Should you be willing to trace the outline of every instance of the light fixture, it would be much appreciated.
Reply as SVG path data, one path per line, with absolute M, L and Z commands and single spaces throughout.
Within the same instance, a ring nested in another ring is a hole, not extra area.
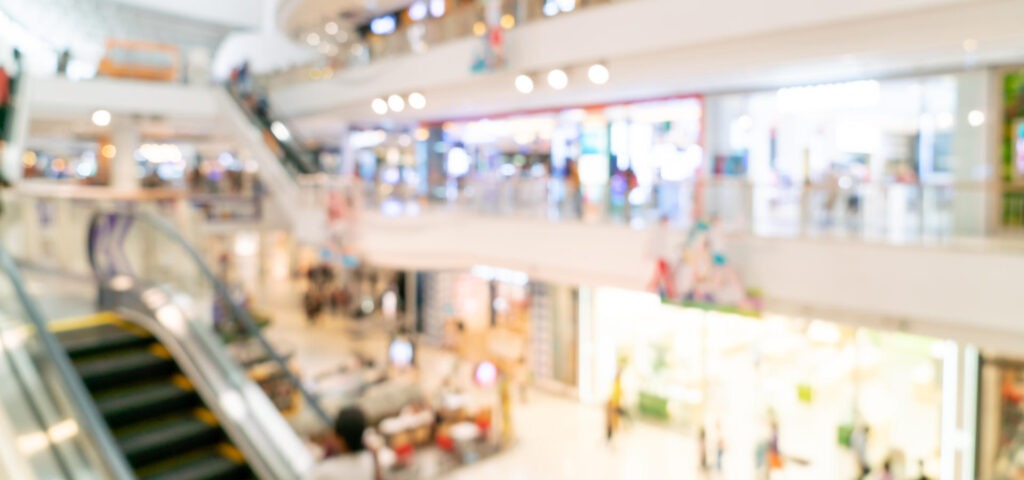
M 387 15 L 375 18 L 370 23 L 370 28 L 373 33 L 380 36 L 389 35 L 395 32 L 397 25 L 396 18 L 392 15 Z
M 408 14 L 410 19 L 414 21 L 420 21 L 427 17 L 428 12 L 428 8 L 424 0 L 418 0 L 411 5 L 408 9 Z
M 532 92 L 534 88 L 534 83 L 531 77 L 522 73 L 521 75 L 517 76 L 515 80 L 515 86 L 518 91 L 524 94 L 528 94 Z
M 381 98 L 376 98 L 371 102 L 371 107 L 374 112 L 379 115 L 385 115 L 388 111 L 388 102 Z
M 484 36 L 488 30 L 485 23 L 481 21 L 476 21 L 473 25 L 472 29 L 475 36 L 480 37 Z
M 423 142 L 429 140 L 430 136 L 430 133 L 428 129 L 424 127 L 420 127 L 416 129 L 414 137 L 418 141 Z
M 549 17 L 557 15 L 559 12 L 559 6 L 555 1 L 551 0 L 547 0 L 543 6 L 542 11 L 544 15 Z
M 507 13 L 502 15 L 499 22 L 501 27 L 506 30 L 514 28 L 516 21 L 515 16 L 511 14 Z
M 115 157 L 117 153 L 117 148 L 112 144 L 106 144 L 101 147 L 100 152 L 102 157 L 106 158 L 111 159 Z
M 968 113 L 967 118 L 969 124 L 973 127 L 978 127 L 984 124 L 986 119 L 985 113 L 979 110 L 973 110 Z
M 547 78 L 549 86 L 556 90 L 562 90 L 568 86 L 569 80 L 565 71 L 560 69 L 553 69 L 548 74 Z
M 574 10 L 576 6 L 576 0 L 554 0 L 561 12 L 566 13 L 570 12 Z
M 329 35 L 334 35 L 338 33 L 339 27 L 337 23 L 333 21 L 326 23 L 324 28 L 326 33 Z
M 422 93 L 418 92 L 414 92 L 408 95 L 408 105 L 412 108 L 418 110 L 425 108 L 426 104 L 426 98 Z
M 394 112 L 399 113 L 403 111 L 405 107 L 405 101 L 400 95 L 394 94 L 389 96 L 387 102 L 388 107 Z
M 91 119 L 94 125 L 101 127 L 107 127 L 111 122 L 111 115 L 109 111 L 105 110 L 98 110 L 92 113 Z
M 279 121 L 274 121 L 271 125 L 271 131 L 274 136 L 280 141 L 285 142 L 289 141 L 291 138 L 290 132 L 284 124 Z
M 430 0 L 429 9 L 431 16 L 438 18 L 444 15 L 446 11 L 446 0 Z
M 315 46 L 319 45 L 320 41 L 320 36 L 316 32 L 312 32 L 307 35 L 306 39 L 307 43 L 311 46 Z
M 610 80 L 610 73 L 607 67 L 602 64 L 598 63 L 589 67 L 588 72 L 588 77 L 593 84 L 600 85 L 604 85 Z

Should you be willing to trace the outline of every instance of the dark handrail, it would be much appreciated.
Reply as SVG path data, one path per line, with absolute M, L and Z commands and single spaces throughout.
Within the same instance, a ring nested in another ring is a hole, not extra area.
M 98 453 L 112 478 L 120 480 L 132 480 L 136 478 L 107 424 L 100 413 L 88 392 L 82 379 L 77 373 L 67 352 L 49 329 L 45 318 L 27 292 L 14 260 L 0 247 L 0 271 L 10 279 L 17 297 L 28 316 L 29 320 L 35 329 L 46 355 L 53 363 L 62 383 L 67 387 L 73 407 L 78 409 L 79 416 L 76 420 L 86 428 L 79 429 L 88 432 L 96 442 Z
M 330 418 L 289 368 L 285 359 L 276 352 L 262 333 L 259 327 L 248 312 L 234 301 L 227 286 L 214 273 L 197 250 L 180 234 L 175 227 L 158 217 L 144 213 L 96 213 L 90 225 L 99 226 L 101 217 L 112 216 L 145 223 L 167 236 L 171 241 L 182 247 L 214 289 L 217 296 L 230 309 L 232 316 L 267 351 L 273 361 L 279 365 L 286 378 L 300 393 L 305 401 L 327 428 L 332 424 Z M 94 271 L 99 275 L 101 266 L 96 264 L 96 255 L 90 250 L 90 257 Z M 90 230 L 90 239 L 95 234 Z M 90 242 L 92 247 L 96 246 L 95 242 Z
M 309 174 L 316 173 L 317 169 L 314 164 L 304 157 L 298 146 L 294 145 L 290 142 L 284 142 L 271 132 L 270 136 L 281 150 L 283 158 L 279 159 L 284 163 L 291 166 L 300 174 Z M 272 122 L 269 119 L 265 122 L 246 106 L 244 101 L 229 84 L 226 88 L 229 95 L 235 102 L 249 121 L 258 127 L 263 131 L 270 130 Z

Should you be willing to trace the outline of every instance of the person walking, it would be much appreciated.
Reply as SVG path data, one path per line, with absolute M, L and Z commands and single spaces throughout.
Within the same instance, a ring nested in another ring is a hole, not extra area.
M 611 443 L 615 434 L 618 430 L 621 422 L 622 398 L 622 367 L 617 370 L 612 386 L 612 390 L 606 405 L 606 438 L 607 442 Z

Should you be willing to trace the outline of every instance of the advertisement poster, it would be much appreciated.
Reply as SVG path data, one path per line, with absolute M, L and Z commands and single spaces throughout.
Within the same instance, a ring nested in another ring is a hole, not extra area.
M 760 316 L 762 309 L 762 300 L 760 291 L 745 284 L 739 273 L 726 254 L 723 233 L 717 220 L 699 221 L 690 230 L 681 244 L 673 245 L 667 219 L 663 219 L 657 228 L 653 230 L 649 250 L 655 262 L 653 275 L 648 288 L 660 295 L 664 303 L 756 317 Z

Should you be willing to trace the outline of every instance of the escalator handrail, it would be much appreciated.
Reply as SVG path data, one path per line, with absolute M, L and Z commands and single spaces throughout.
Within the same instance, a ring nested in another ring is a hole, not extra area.
M 303 158 L 300 152 L 296 152 L 297 147 L 288 142 L 278 139 L 274 134 L 269 135 L 280 148 L 282 153 L 284 163 L 290 163 L 296 169 L 299 174 L 309 174 L 318 172 L 315 166 L 305 158 Z M 240 108 L 247 119 L 261 130 L 268 130 L 271 126 L 266 124 L 256 116 L 254 112 L 250 111 L 238 94 L 232 89 L 230 85 L 226 85 L 226 89 L 229 95 L 234 101 L 236 105 Z
M 95 213 L 93 219 L 93 224 L 99 223 L 97 219 L 104 215 L 115 215 L 125 217 L 146 223 L 161 232 L 185 251 L 199 269 L 202 275 L 213 285 L 216 295 L 230 310 L 233 318 L 241 323 L 246 332 L 258 341 L 274 362 L 280 366 L 283 373 L 288 380 L 300 393 L 305 401 L 325 427 L 329 427 L 333 423 L 314 397 L 304 386 L 287 365 L 287 361 L 276 352 L 249 313 L 234 300 L 226 284 L 218 278 L 207 264 L 200 253 L 181 235 L 175 227 L 157 216 L 146 213 L 121 213 Z M 94 271 L 99 275 L 98 266 L 93 262 Z M 95 258 L 94 253 L 90 252 L 90 259 Z
M 97 443 L 97 451 L 112 478 L 119 480 L 132 480 L 136 478 L 106 422 L 90 396 L 81 376 L 77 373 L 67 352 L 49 329 L 44 316 L 28 294 L 14 261 L 4 250 L 0 248 L 0 271 L 10 279 L 15 293 L 38 336 L 47 357 L 52 361 L 60 380 L 66 388 L 72 405 L 76 407 L 78 416 L 75 420 L 84 427 L 81 431 L 89 432 Z

